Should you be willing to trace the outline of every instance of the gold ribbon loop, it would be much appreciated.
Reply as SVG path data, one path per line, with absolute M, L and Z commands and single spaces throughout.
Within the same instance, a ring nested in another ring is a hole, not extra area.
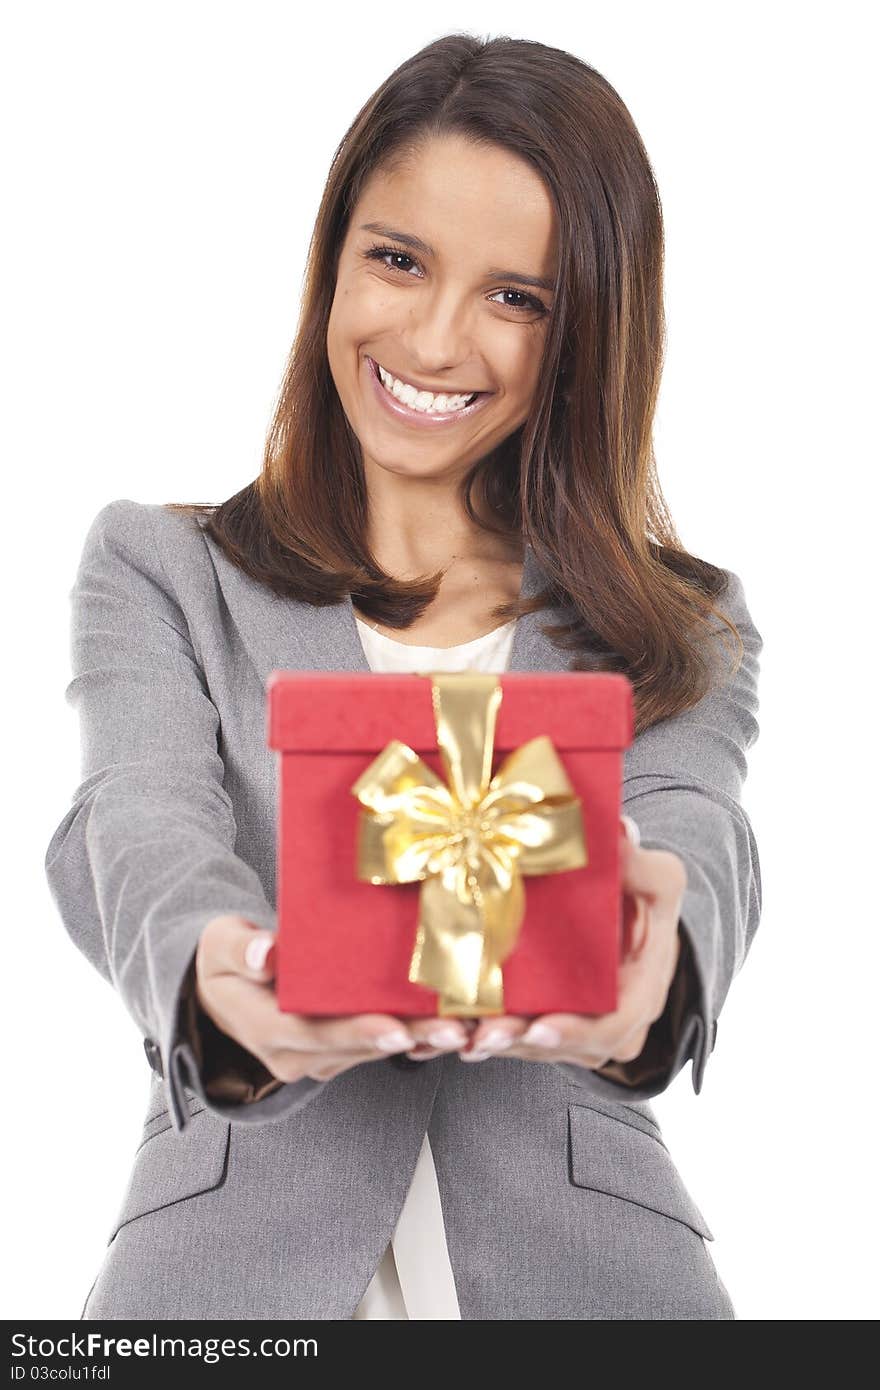
M 504 1013 L 502 965 L 514 948 L 525 913 L 524 875 L 555 873 L 586 866 L 588 860 L 581 806 L 550 737 L 541 734 L 512 751 L 491 776 L 497 713 L 504 691 L 494 674 L 467 672 L 418 672 L 430 677 L 437 741 L 446 776 L 444 783 L 407 744 L 392 739 L 350 788 L 363 807 L 358 821 L 357 878 L 378 885 L 422 881 L 418 924 L 408 979 L 438 992 L 438 1014 L 473 1015 Z

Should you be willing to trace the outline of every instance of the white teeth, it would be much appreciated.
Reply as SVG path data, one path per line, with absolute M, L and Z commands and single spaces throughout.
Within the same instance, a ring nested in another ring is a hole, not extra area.
M 377 363 L 378 373 L 383 386 L 405 405 L 424 413 L 446 413 L 459 410 L 468 405 L 477 393 L 468 395 L 439 393 L 435 395 L 431 392 L 418 390 L 413 386 L 394 377 Z

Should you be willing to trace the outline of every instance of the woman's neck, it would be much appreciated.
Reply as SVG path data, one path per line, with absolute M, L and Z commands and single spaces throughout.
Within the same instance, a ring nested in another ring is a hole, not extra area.
M 491 612 L 495 606 L 518 599 L 522 588 L 523 558 L 508 548 L 506 556 L 487 559 L 453 560 L 440 584 L 436 597 L 425 611 L 405 629 L 393 629 L 375 621 L 355 608 L 356 615 L 380 633 L 411 645 L 445 647 L 453 647 L 473 640 L 502 625 L 501 620 Z M 417 571 L 410 576 L 398 575 L 394 577 L 415 577 Z M 429 566 L 420 573 L 431 572 Z

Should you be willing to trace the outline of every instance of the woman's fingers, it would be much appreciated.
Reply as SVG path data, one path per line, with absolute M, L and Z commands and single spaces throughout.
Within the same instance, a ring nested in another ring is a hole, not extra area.
M 297 1015 L 279 1011 L 272 982 L 275 975 L 275 934 L 257 927 L 239 914 L 225 914 L 212 919 L 203 930 L 197 953 L 197 992 L 200 1005 L 220 1027 L 277 1074 L 332 1074 L 365 1060 L 406 1052 L 420 1061 L 465 1047 L 477 1020 L 435 1016 L 405 1019 L 381 1013 L 328 1017 Z
M 291 1049 L 306 1052 L 318 1052 L 361 1053 L 373 1051 L 388 1053 L 401 1052 L 414 1045 L 416 1040 L 404 1023 L 390 1015 L 376 1013 L 352 1016 L 326 1017 L 309 1016 L 280 1012 L 272 995 L 267 1023 L 271 1023 L 271 1044 L 278 1049 Z
M 407 1024 L 418 1045 L 411 1053 L 418 1059 L 426 1058 L 465 1046 L 473 1027 L 472 1021 L 451 1017 L 429 1016 L 408 1019 Z
M 505 1053 L 521 1039 L 529 1024 L 529 1018 L 511 1015 L 501 1015 L 480 1018 L 477 1022 L 468 1047 L 459 1054 L 464 1061 L 478 1061 L 496 1053 Z
M 393 1016 L 378 1014 L 324 1019 L 286 1013 L 279 1011 L 271 984 L 256 985 L 230 974 L 214 978 L 211 990 L 211 1013 L 218 1025 L 233 1036 L 280 1079 L 293 1080 L 306 1075 L 317 1075 L 316 1068 L 332 1068 L 334 1074 L 362 1061 L 378 1059 L 414 1046 L 415 1041 L 404 1025 Z
M 275 967 L 274 934 L 256 926 L 245 918 L 236 914 L 224 914 L 211 919 L 206 925 L 200 937 L 197 952 L 197 972 L 203 977 L 230 974 L 264 982 L 274 977 Z
M 257 927 L 239 915 L 229 914 L 210 919 L 202 932 L 196 954 L 196 998 L 201 1009 L 225 1032 L 284 1081 L 307 1075 L 325 1078 L 360 1062 L 402 1052 L 417 1045 L 417 1037 L 396 1017 L 381 1013 L 323 1018 L 292 1014 L 279 1009 L 272 981 L 275 973 L 275 935 Z

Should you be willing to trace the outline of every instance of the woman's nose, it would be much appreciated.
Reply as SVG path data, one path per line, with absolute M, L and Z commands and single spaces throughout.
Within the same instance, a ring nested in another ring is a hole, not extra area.
M 413 371 L 422 377 L 430 379 L 448 375 L 451 382 L 455 370 L 464 375 L 462 381 L 454 380 L 452 385 L 466 387 L 469 383 L 467 375 L 474 357 L 469 311 L 459 298 L 439 293 L 425 296 L 418 305 L 413 305 L 402 335 L 405 350 Z

